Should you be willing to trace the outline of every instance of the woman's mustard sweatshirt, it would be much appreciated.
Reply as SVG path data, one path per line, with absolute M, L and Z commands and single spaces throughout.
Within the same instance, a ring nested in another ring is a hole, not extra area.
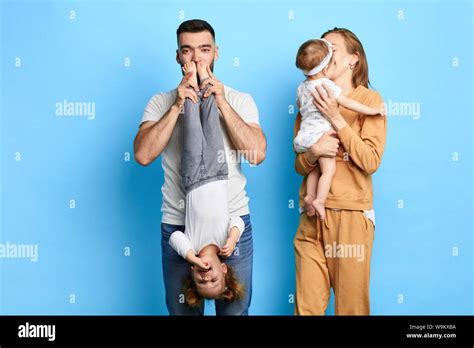
M 339 149 L 336 156 L 336 171 L 326 203 L 326 208 L 338 208 L 348 210 L 373 210 L 373 198 L 372 175 L 380 166 L 386 140 L 387 116 L 368 116 L 359 114 L 340 106 L 340 112 L 348 125 L 340 129 L 337 133 L 340 143 Z M 370 107 L 381 107 L 382 99 L 378 93 L 363 86 L 358 86 L 346 96 Z M 296 155 L 295 168 L 298 173 L 304 177 L 299 193 L 300 206 L 304 206 L 303 199 L 305 195 L 307 174 L 318 165 L 312 165 L 308 162 L 303 152 Z M 294 128 L 295 137 L 301 125 L 301 115 L 298 113 Z

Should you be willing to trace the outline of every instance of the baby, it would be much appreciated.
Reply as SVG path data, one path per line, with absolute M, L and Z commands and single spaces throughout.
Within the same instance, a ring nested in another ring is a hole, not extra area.
M 297 53 L 296 66 L 302 70 L 307 79 L 298 86 L 297 93 L 297 103 L 302 119 L 300 129 L 294 140 L 294 150 L 299 153 L 305 152 L 327 132 L 332 129 L 330 122 L 322 115 L 314 104 L 312 93 L 318 85 L 326 85 L 332 92 L 338 103 L 346 108 L 365 115 L 384 115 L 384 109 L 371 108 L 341 95 L 342 89 L 331 80 L 335 71 L 332 56 L 332 45 L 324 39 L 313 39 L 302 44 Z M 320 165 L 308 174 L 306 185 L 306 194 L 304 200 L 307 212 L 315 210 L 321 220 L 325 220 L 325 204 L 336 168 L 335 158 L 321 157 L 317 160 Z
M 220 298 L 231 301 L 241 297 L 243 290 L 230 267 L 221 261 L 220 257 L 230 257 L 245 228 L 243 220 L 238 216 L 230 216 L 228 204 L 228 168 L 226 160 L 217 155 L 225 152 L 220 126 L 218 109 L 213 94 L 203 99 L 208 84 L 198 92 L 199 102 L 193 103 L 190 98 L 186 98 L 182 115 L 183 143 L 181 166 L 182 181 L 186 194 L 185 231 L 176 231 L 171 234 L 169 242 L 173 249 L 182 257 L 192 264 L 191 276 L 185 283 L 185 301 L 192 306 L 197 306 L 203 298 Z M 183 72 L 191 75 L 190 80 L 194 86 L 198 85 L 197 76 L 201 83 L 209 78 L 208 67 L 199 62 L 192 62 L 184 65 Z

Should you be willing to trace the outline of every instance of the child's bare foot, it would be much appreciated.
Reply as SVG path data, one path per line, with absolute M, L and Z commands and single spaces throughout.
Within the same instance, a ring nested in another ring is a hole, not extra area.
M 192 72 L 193 74 L 190 79 L 190 85 L 196 87 L 198 86 L 197 75 L 196 63 L 193 61 L 190 62 L 185 64 L 184 65 L 182 68 L 184 73 L 186 74 Z
M 313 208 L 315 209 L 317 213 L 320 220 L 323 221 L 325 220 L 325 202 L 320 199 L 315 199 L 312 203 Z
M 306 212 L 309 217 L 314 216 L 316 213 L 316 211 L 312 204 L 314 200 L 315 197 L 313 195 L 309 194 L 307 194 L 304 199 L 305 204 L 306 208 Z
M 198 61 L 196 65 L 197 67 L 197 73 L 199 77 L 200 83 L 204 82 L 205 80 L 209 78 L 209 73 L 208 75 L 207 68 L 209 66 L 201 61 Z

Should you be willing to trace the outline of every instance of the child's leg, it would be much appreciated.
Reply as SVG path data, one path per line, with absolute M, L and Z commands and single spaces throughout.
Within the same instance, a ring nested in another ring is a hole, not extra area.
M 333 177 L 335 173 L 336 167 L 336 162 L 335 157 L 328 158 L 326 157 L 321 157 L 318 162 L 321 169 L 321 175 L 317 187 L 317 191 L 316 198 L 313 202 L 314 207 L 321 220 L 325 220 L 325 204 L 331 185 Z
M 202 158 L 203 148 L 203 132 L 200 117 L 199 103 L 193 103 L 191 99 L 187 98 L 186 97 L 184 105 L 184 113 L 182 116 L 183 147 L 182 152 L 181 166 L 182 182 L 186 193 L 188 192 L 192 185 L 199 181 L 202 170 L 203 162 Z
M 200 107 L 201 114 L 201 122 L 203 129 L 204 138 L 203 149 L 203 159 L 209 181 L 224 179 L 227 179 L 228 175 L 228 170 L 224 145 L 220 124 L 218 108 L 213 94 L 211 94 L 206 98 L 202 99 Z M 201 85 L 210 78 L 207 65 L 200 61 L 199 61 L 196 66 Z M 202 96 L 211 85 L 205 85 L 198 94 Z
M 218 108 L 213 94 L 211 94 L 206 98 L 202 99 L 200 106 L 200 114 L 203 133 L 203 159 L 208 181 L 212 181 L 213 177 L 217 180 L 227 179 L 228 173 L 228 169 L 224 144 L 220 123 Z M 200 90 L 200 94 L 204 94 L 209 85 Z
M 317 187 L 320 176 L 320 172 L 319 167 L 315 167 L 308 175 L 306 181 L 306 194 L 304 199 L 306 210 L 308 216 L 314 216 L 316 212 L 312 204 L 316 197 Z

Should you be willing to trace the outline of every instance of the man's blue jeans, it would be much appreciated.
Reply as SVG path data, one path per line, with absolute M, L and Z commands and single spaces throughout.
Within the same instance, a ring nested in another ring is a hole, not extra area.
M 169 243 L 169 238 L 172 233 L 177 230 L 184 232 L 185 226 L 174 225 L 163 223 L 161 224 L 162 234 L 161 244 L 162 248 L 162 257 L 163 273 L 166 295 L 166 304 L 170 315 L 204 315 L 204 300 L 200 307 L 194 308 L 187 305 L 183 293 L 184 279 L 191 274 L 190 264 L 173 250 Z M 250 305 L 252 293 L 252 279 L 253 247 L 252 228 L 249 214 L 241 216 L 245 224 L 245 229 L 239 241 L 236 245 L 234 252 L 229 258 L 224 259 L 224 262 L 232 267 L 238 279 L 244 285 L 244 295 L 242 299 L 231 302 L 226 302 L 222 300 L 215 300 L 216 312 L 217 316 L 228 315 L 248 315 L 248 310 Z

